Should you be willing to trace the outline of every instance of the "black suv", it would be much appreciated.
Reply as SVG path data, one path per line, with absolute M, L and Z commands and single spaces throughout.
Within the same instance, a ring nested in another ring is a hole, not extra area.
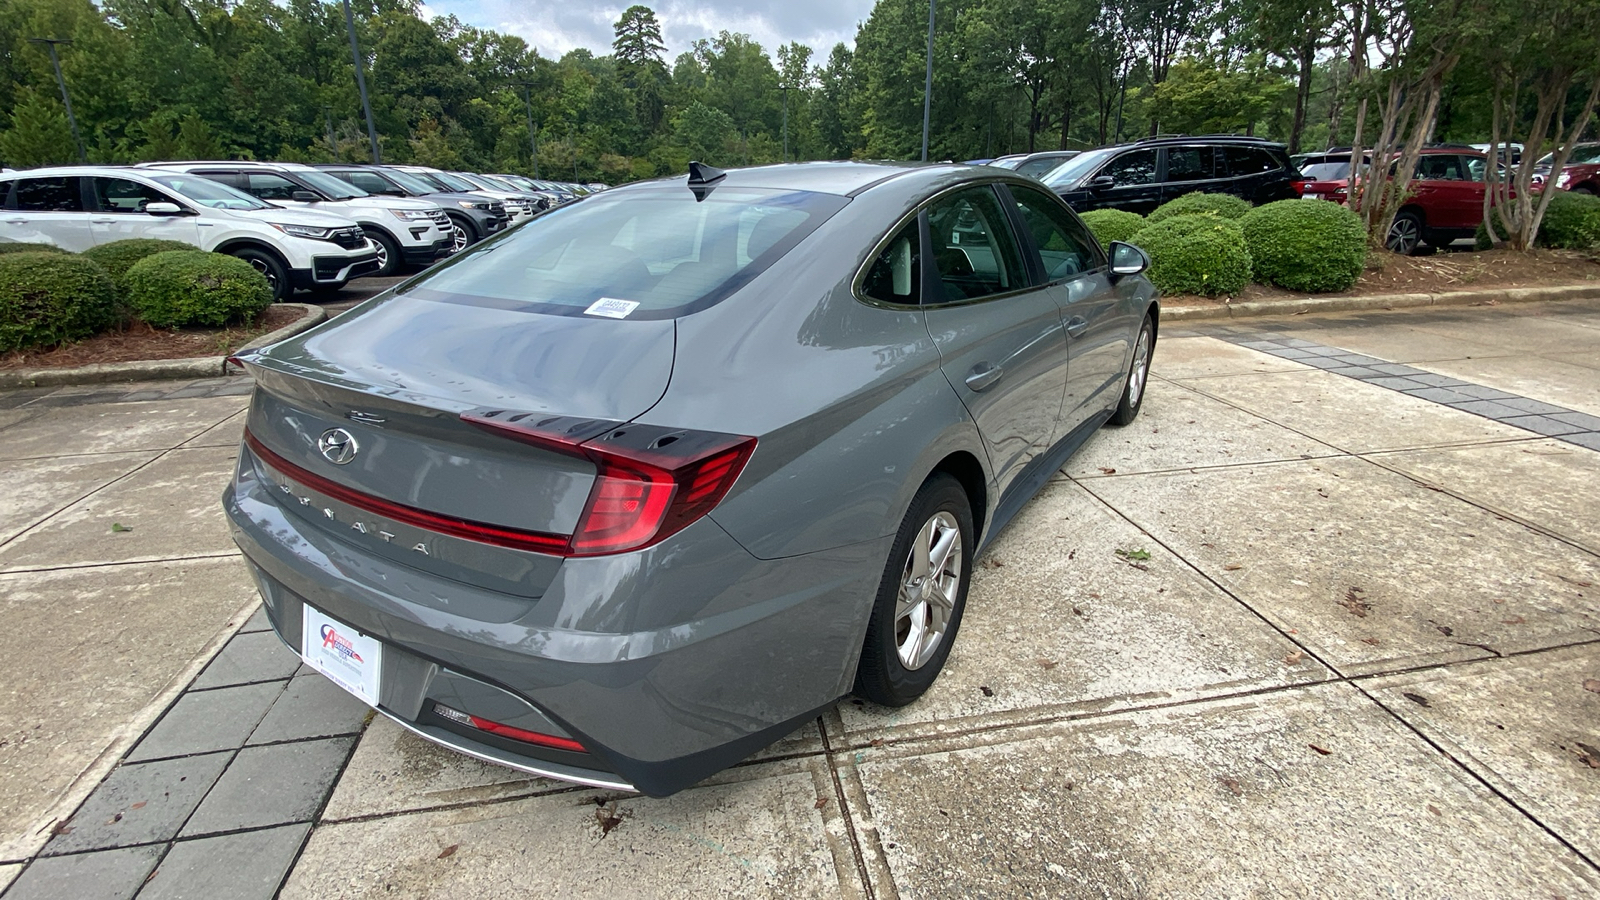
M 1078 212 L 1110 207 L 1146 215 L 1166 201 L 1194 191 L 1235 195 L 1257 205 L 1298 196 L 1291 182 L 1298 176 L 1282 145 L 1253 137 L 1225 136 L 1165 136 L 1083 152 L 1044 177 L 1045 182 Z

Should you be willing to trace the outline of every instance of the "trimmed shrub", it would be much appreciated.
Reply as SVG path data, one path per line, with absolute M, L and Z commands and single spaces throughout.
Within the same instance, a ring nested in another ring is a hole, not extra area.
M 1243 234 L 1238 224 L 1230 220 L 1206 215 L 1185 215 L 1146 225 L 1129 240 L 1147 252 L 1153 262 L 1147 276 L 1165 294 L 1195 294 L 1208 296 L 1237 293 L 1250 282 L 1251 260 Z
M 117 302 L 116 289 L 108 276 L 96 263 L 78 256 L 60 252 L 43 251 L 28 253 L 6 253 L 0 256 L 0 352 L 26 348 L 46 347 L 86 338 L 117 321 Z
M 1600 197 L 1559 190 L 1551 199 L 1536 238 L 1536 245 L 1555 249 L 1587 250 L 1600 244 Z
M 0 242 L 0 254 L 43 252 L 65 254 L 69 252 L 53 244 L 21 242 Z
M 196 250 L 194 245 L 170 240 L 133 238 L 95 246 L 83 251 L 82 255 L 98 263 L 121 289 L 126 290 L 123 279 L 129 269 L 143 259 L 157 253 L 175 250 Z
M 187 249 L 156 253 L 134 264 L 125 274 L 126 300 L 134 315 L 155 328 L 174 328 L 195 325 L 221 326 L 233 321 L 254 317 L 272 303 L 272 291 L 265 277 L 245 261 L 223 254 Z
M 1131 236 L 1146 224 L 1145 217 L 1128 211 L 1112 209 L 1097 209 L 1082 214 L 1081 218 L 1104 248 L 1114 241 L 1128 242 Z
M 1232 195 L 1192 192 L 1163 204 L 1150 213 L 1147 221 L 1154 223 L 1184 215 L 1213 215 L 1226 219 L 1239 219 L 1251 210 L 1251 203 Z
M 1253 209 L 1243 217 L 1240 224 L 1251 258 L 1255 281 L 1292 290 L 1316 293 L 1343 291 L 1353 287 L 1361 274 L 1366 258 L 1367 235 L 1359 215 L 1343 205 L 1326 201 L 1292 199 L 1275 202 Z

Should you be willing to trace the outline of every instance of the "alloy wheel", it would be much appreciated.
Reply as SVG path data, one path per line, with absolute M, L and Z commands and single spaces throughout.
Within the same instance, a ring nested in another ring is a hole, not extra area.
M 458 253 L 465 249 L 469 243 L 469 237 L 465 229 L 459 224 L 452 223 L 452 253 Z
M 1148 372 L 1150 353 L 1150 331 L 1141 330 L 1136 344 L 1132 366 L 1130 370 L 1127 400 L 1131 406 L 1137 406 L 1142 396 Z
M 963 552 L 960 529 L 954 515 L 940 509 L 920 528 L 910 550 L 902 575 L 895 611 L 895 643 L 900 662 L 906 670 L 917 670 L 934 656 L 944 637 L 953 612 L 962 574 Z
M 1392 223 L 1386 242 L 1386 248 L 1395 253 L 1403 255 L 1409 255 L 1416 250 L 1421 241 L 1420 225 L 1415 219 L 1408 216 L 1397 216 Z
M 389 254 L 385 242 L 374 240 L 370 242 L 374 244 L 376 250 L 376 254 L 380 272 L 386 272 L 389 266 Z
M 277 275 L 273 268 L 264 259 L 253 257 L 247 260 L 253 268 L 265 277 L 275 296 L 278 288 L 278 280 Z

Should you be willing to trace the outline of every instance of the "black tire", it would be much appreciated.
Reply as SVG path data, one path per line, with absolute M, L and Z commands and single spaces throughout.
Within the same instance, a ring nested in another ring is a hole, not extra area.
M 452 255 L 460 252 L 478 242 L 481 238 L 477 227 L 470 218 L 463 216 L 449 215 L 452 229 Z
M 1147 392 L 1149 371 L 1155 344 L 1154 326 L 1148 314 L 1143 321 L 1131 357 L 1124 388 L 1117 407 L 1109 422 L 1116 426 L 1127 426 L 1137 417 Z
M 378 248 L 380 268 L 371 274 L 380 277 L 391 276 L 397 274 L 403 264 L 402 252 L 397 242 L 390 236 L 381 230 L 370 228 L 363 228 L 364 233 Z
M 1595 196 L 1596 192 L 1595 189 L 1587 185 L 1581 185 L 1572 189 L 1573 193 L 1591 196 Z
M 1413 210 L 1403 210 L 1395 215 L 1385 242 L 1386 249 L 1402 255 L 1415 255 L 1424 243 L 1425 228 L 1421 215 Z
M 884 706 L 899 707 L 913 702 L 932 685 L 944 665 L 959 629 L 971 575 L 974 550 L 973 518 L 967 493 L 955 478 L 945 473 L 934 473 L 917 492 L 894 541 L 874 605 L 857 671 L 854 694 Z M 922 532 L 935 524 L 943 535 L 955 531 L 959 556 L 954 562 L 954 572 L 949 572 L 950 552 L 946 550 L 942 572 L 930 572 L 916 588 L 917 600 L 902 616 L 897 614 L 902 590 L 912 571 L 912 553 Z M 943 617 L 942 629 L 933 643 L 914 640 L 911 631 L 919 621 L 925 626 L 915 632 L 922 637 L 935 614 Z M 902 658 L 902 642 L 913 645 L 906 651 L 922 658 L 910 668 Z M 949 600 L 948 608 L 936 601 L 938 597 Z
M 274 254 L 266 250 L 250 247 L 245 247 L 230 251 L 230 255 L 250 263 L 255 269 L 266 277 L 273 292 L 273 302 L 285 302 L 293 292 L 286 265 Z

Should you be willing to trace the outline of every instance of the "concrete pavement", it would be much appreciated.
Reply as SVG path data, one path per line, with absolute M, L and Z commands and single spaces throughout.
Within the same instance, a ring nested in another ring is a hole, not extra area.
M 670 799 L 655 800 L 553 783 L 440 750 L 365 712 L 299 664 L 248 611 L 252 589 L 224 533 L 216 499 L 230 466 L 244 400 L 236 383 L 0 395 L 0 710 L 0 882 L 12 898 L 70 896 L 504 897 L 517 896 L 1323 896 L 1600 897 L 1600 454 L 1584 441 L 1600 418 L 1600 302 L 1256 321 L 1163 333 L 1142 418 L 1096 436 L 981 560 L 950 665 L 924 700 L 892 712 L 851 700 L 750 760 Z

